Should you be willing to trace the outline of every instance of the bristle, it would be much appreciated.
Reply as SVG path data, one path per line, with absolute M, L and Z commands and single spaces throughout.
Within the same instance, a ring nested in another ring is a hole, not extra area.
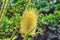
M 21 31 L 21 33 L 27 34 L 28 32 L 30 32 L 32 29 L 33 31 L 30 33 L 29 34 L 34 34 L 35 31 L 36 29 L 36 26 L 37 26 L 37 16 L 34 10 L 29 10 L 29 11 L 28 10 L 24 12 L 23 16 L 22 15 L 21 28 L 20 31 Z M 34 30 L 33 30 L 34 29 Z

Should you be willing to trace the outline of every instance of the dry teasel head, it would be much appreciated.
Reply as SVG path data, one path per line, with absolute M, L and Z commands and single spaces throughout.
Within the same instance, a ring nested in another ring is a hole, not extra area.
M 38 17 L 36 13 L 38 13 L 36 10 L 32 9 L 31 10 L 27 10 L 23 13 L 22 17 L 21 24 L 20 32 L 23 34 L 31 35 L 35 34 L 35 32 L 37 25 L 37 19 Z

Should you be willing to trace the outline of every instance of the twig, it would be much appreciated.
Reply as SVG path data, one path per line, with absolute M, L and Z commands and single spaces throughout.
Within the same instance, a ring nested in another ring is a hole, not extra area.
M 12 40 L 13 37 L 17 30 L 17 24 L 14 32 L 13 30 L 13 33 L 10 40 Z M 31 2 L 31 0 L 29 0 L 25 9 L 25 11 L 28 9 L 29 5 Z M 25 37 L 27 37 L 26 34 Z M 25 38 L 23 39 L 25 40 Z M 24 12 L 23 11 L 23 13 L 24 13 Z
M 3 0 L 3 3 L 1 8 L 0 17 L 0 27 L 1 29 L 3 19 L 5 15 L 7 12 L 7 8 L 9 4 L 10 0 Z
M 27 10 L 31 2 L 31 0 L 29 0 L 25 9 L 23 13 Z
M 15 33 L 16 33 L 17 29 L 15 27 L 15 30 L 14 30 L 10 39 L 11 40 L 12 40 Z

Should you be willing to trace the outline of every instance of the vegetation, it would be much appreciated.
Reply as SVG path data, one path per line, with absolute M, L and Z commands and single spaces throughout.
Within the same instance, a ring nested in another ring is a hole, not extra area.
M 60 0 L 0 0 L 0 40 L 60 40 Z

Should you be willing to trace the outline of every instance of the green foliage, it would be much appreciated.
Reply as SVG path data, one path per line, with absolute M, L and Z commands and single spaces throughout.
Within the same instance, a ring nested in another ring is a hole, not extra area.
M 0 1 L 0 11 L 1 9 L 2 1 Z
M 45 33 L 42 32 L 46 31 L 46 27 L 47 27 L 51 30 L 56 30 L 56 27 L 60 28 L 60 4 L 56 3 L 56 4 L 53 3 L 51 4 L 47 2 L 49 1 L 45 0 L 41 0 L 37 1 L 33 1 L 30 3 L 28 8 L 32 8 L 32 7 L 36 8 L 40 11 L 48 11 L 51 7 L 55 6 L 56 7 L 54 13 L 54 14 L 45 15 L 41 14 L 43 13 L 39 14 L 38 22 L 38 26 L 37 27 L 38 31 L 36 32 L 39 32 L 41 35 Z M 12 31 L 13 33 L 13 31 L 16 27 L 20 27 L 21 16 L 23 13 L 28 3 L 28 0 L 15 0 L 14 4 L 13 2 L 14 5 L 10 4 L 10 6 L 8 8 L 6 15 L 3 17 L 2 26 L 0 29 L 0 39 L 1 39 L 5 40 L 2 38 L 6 38 L 6 34 L 8 34 L 9 37 Z M 0 11 L 1 9 L 2 1 L 0 0 Z M 32 38 L 28 38 L 28 40 L 32 40 Z M 59 3 L 59 0 L 58 1 Z M 9 18 L 9 16 L 10 16 L 10 17 Z M 16 36 L 16 35 L 15 34 L 15 36 Z M 14 37 L 14 39 L 15 39 L 15 38 Z
M 53 29 L 56 28 L 58 26 L 59 28 L 60 23 L 59 25 L 60 19 L 60 12 L 59 11 L 55 11 L 54 15 L 52 14 L 47 15 L 45 16 L 42 14 L 39 15 L 38 25 L 39 27 L 44 29 L 48 26 L 51 30 L 55 30 Z M 38 29 L 39 29 L 39 28 L 38 27 Z
M 18 0 L 14 3 L 16 4 L 11 6 L 10 4 L 11 7 L 9 8 L 14 12 L 21 14 L 22 14 L 26 6 L 27 6 L 28 0 Z M 8 10 L 9 10 L 9 9 L 8 8 Z M 11 11 L 10 10 L 10 12 L 11 12 Z
M 3 25 L 1 29 L 0 27 L 0 33 L 2 32 L 4 34 L 0 34 L 0 35 L 2 35 L 5 34 L 3 35 L 8 34 L 12 32 L 13 32 L 14 28 L 15 30 L 16 24 L 19 28 L 20 22 L 21 17 L 20 14 L 16 14 L 16 15 L 9 19 L 7 16 L 2 19 L 4 19 L 2 25 Z M 2 37 L 3 36 L 1 36 L 1 37 Z

